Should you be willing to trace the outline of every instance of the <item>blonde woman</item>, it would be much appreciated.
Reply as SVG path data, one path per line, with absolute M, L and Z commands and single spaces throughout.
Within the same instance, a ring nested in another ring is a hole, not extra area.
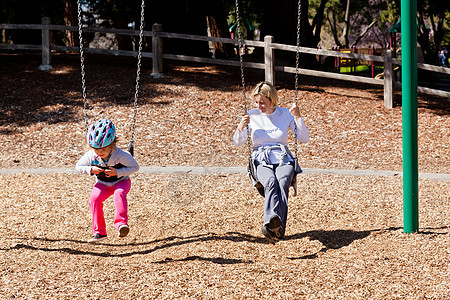
M 249 110 L 247 114 L 242 117 L 233 137 L 234 144 L 239 147 L 246 143 L 247 138 L 250 133 L 253 146 L 252 159 L 256 169 L 256 180 L 264 186 L 264 225 L 261 230 L 270 243 L 274 243 L 283 238 L 285 233 L 287 219 L 289 186 L 294 175 L 294 159 L 287 146 L 288 142 L 288 130 L 295 132 L 295 125 L 298 141 L 306 144 L 309 140 L 309 132 L 301 116 L 299 107 L 294 103 L 290 109 L 278 107 L 278 94 L 274 86 L 268 82 L 260 82 L 254 88 L 252 96 L 257 108 Z

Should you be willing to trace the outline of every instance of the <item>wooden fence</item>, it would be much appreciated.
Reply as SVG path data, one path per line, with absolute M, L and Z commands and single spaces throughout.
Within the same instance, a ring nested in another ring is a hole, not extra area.
M 401 87 L 401 83 L 395 81 L 393 65 L 401 65 L 401 60 L 393 58 L 391 50 L 386 50 L 382 56 L 352 53 L 345 53 L 327 50 L 302 47 L 275 43 L 273 36 L 266 36 L 263 41 L 241 40 L 242 45 L 264 48 L 264 62 L 244 62 L 244 68 L 265 69 L 265 80 L 275 83 L 275 76 L 276 72 L 296 73 L 296 67 L 276 65 L 275 50 L 280 50 L 322 56 L 338 57 L 346 59 L 361 60 L 384 64 L 384 79 L 379 79 L 367 77 L 312 70 L 299 68 L 298 71 L 300 75 L 314 76 L 318 77 L 364 83 L 384 86 L 384 105 L 389 108 L 394 107 L 394 100 L 395 88 Z M 232 66 L 240 66 L 239 61 L 189 56 L 163 53 L 163 38 L 194 40 L 198 41 L 226 43 L 235 45 L 239 41 L 235 39 L 211 37 L 163 32 L 161 24 L 154 24 L 151 31 L 144 31 L 142 35 L 152 38 L 152 52 L 143 52 L 142 57 L 152 58 L 152 76 L 159 77 L 163 75 L 163 59 Z M 38 67 L 42 70 L 51 70 L 51 51 L 64 51 L 79 52 L 79 48 L 54 45 L 50 44 L 50 31 L 78 31 L 78 27 L 72 26 L 52 25 L 49 18 L 44 17 L 41 24 L 0 24 L 0 29 L 15 29 L 40 30 L 42 34 L 42 45 L 34 45 L 0 44 L 0 49 L 11 50 L 38 50 L 42 52 L 42 64 Z M 83 27 L 83 32 L 89 32 L 108 33 L 135 36 L 139 36 L 139 30 Z M 84 47 L 84 53 L 90 53 L 129 56 L 137 56 L 137 51 L 99 49 Z M 450 68 L 443 68 L 427 64 L 418 63 L 418 68 L 429 71 L 446 74 L 450 74 Z M 445 97 L 450 97 L 450 92 L 418 86 L 418 92 Z

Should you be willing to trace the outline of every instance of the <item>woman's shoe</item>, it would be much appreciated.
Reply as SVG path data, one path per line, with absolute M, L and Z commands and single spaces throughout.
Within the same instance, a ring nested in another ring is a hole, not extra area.
M 267 238 L 270 243 L 274 244 L 279 241 L 279 240 L 282 236 L 282 224 L 281 220 L 277 215 L 270 220 L 268 224 L 264 225 L 261 229 L 263 235 Z

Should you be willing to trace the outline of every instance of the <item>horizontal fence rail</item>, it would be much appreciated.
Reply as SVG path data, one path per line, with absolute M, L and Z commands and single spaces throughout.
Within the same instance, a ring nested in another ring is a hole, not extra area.
M 302 75 L 364 83 L 384 86 L 384 103 L 386 107 L 392 108 L 395 91 L 394 87 L 401 87 L 401 83 L 395 81 L 395 71 L 393 65 L 401 65 L 401 59 L 393 58 L 390 50 L 384 51 L 384 56 L 353 53 L 346 53 L 337 51 L 302 47 L 298 47 L 294 45 L 286 45 L 273 42 L 273 37 L 265 37 L 264 42 L 249 40 L 241 40 L 240 43 L 247 46 L 263 48 L 267 51 L 282 50 L 280 51 L 296 52 L 324 57 L 333 57 L 341 59 L 360 60 L 383 64 L 384 70 L 384 79 L 381 79 L 299 68 L 298 73 Z M 153 70 L 152 75 L 156 77 L 162 76 L 162 59 L 203 63 L 208 64 L 223 65 L 240 67 L 240 61 L 162 53 L 162 38 L 169 39 L 180 39 L 196 41 L 212 42 L 237 45 L 239 41 L 235 39 L 163 32 L 160 24 L 154 24 L 151 31 L 143 31 L 143 36 L 152 38 L 152 52 L 142 52 L 142 56 L 153 60 Z M 51 69 L 50 56 L 52 51 L 71 52 L 79 52 L 79 47 L 72 47 L 57 45 L 50 45 L 49 31 L 78 31 L 78 26 L 51 25 L 49 18 L 44 17 L 41 24 L 0 24 L 0 29 L 13 30 L 40 30 L 42 34 L 42 45 L 12 44 L 0 44 L 0 49 L 7 50 L 33 50 L 42 51 L 42 64 L 39 68 L 43 70 Z M 266 59 L 262 62 L 244 62 L 244 67 L 255 69 L 265 70 L 265 79 L 275 84 L 275 72 L 295 73 L 297 68 L 288 66 L 276 65 L 275 55 L 271 55 L 272 59 Z M 83 27 L 83 32 L 139 36 L 139 30 L 91 27 Z M 137 51 L 123 50 L 115 50 L 83 47 L 86 53 L 137 57 Z M 450 69 L 427 64 L 417 63 L 418 69 L 437 73 L 450 75 Z M 418 86 L 418 92 L 450 98 L 450 92 L 426 87 Z

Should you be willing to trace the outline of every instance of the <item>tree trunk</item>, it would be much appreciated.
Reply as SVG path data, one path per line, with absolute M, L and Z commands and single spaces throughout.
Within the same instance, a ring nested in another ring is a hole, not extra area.
M 228 37 L 228 32 L 227 28 L 226 19 L 225 22 L 221 22 L 220 17 L 215 15 L 209 15 L 208 18 L 209 29 L 211 37 Z M 213 42 L 214 56 L 216 58 L 227 58 L 232 56 L 232 44 L 226 44 L 219 42 Z
M 131 41 L 131 36 L 118 34 L 117 37 L 118 49 L 121 50 L 133 50 L 132 39 Z M 120 14 L 117 17 L 117 21 L 116 19 L 114 23 L 116 27 L 117 28 L 124 29 L 128 29 L 128 25 L 126 21 L 127 20 L 124 20 Z M 140 23 L 139 21 L 141 20 L 137 20 L 136 23 L 136 29 L 140 30 L 139 29 Z M 137 36 L 137 42 L 139 38 Z
M 345 13 L 344 20 L 344 26 L 342 35 L 342 39 L 344 43 L 344 47 L 347 48 L 349 47 L 349 37 L 348 39 L 349 32 L 349 28 L 350 10 L 350 0 L 347 0 Z
M 302 27 L 307 27 L 308 31 L 306 32 L 308 35 L 305 40 L 305 46 L 313 48 L 317 47 L 317 46 L 321 39 L 320 34 L 321 36 L 321 29 L 324 21 L 325 15 L 325 6 L 329 0 L 322 0 L 319 6 L 313 19 L 312 25 L 308 26 L 309 25 L 308 16 L 308 9 L 309 9 L 307 0 L 302 0 L 302 7 L 306 7 L 302 11 L 302 21 L 307 23 Z
M 77 4 L 75 0 L 68 0 L 64 1 L 64 24 L 67 26 L 78 26 L 77 14 L 78 12 L 77 8 Z M 79 41 L 77 37 L 73 31 L 66 31 L 65 35 L 66 37 L 65 45 L 71 47 L 75 47 L 79 45 Z
M 227 20 L 228 12 L 226 11 L 222 1 L 210 1 L 210 3 L 207 7 L 206 12 L 208 21 L 209 29 L 211 37 L 217 37 L 228 38 L 230 37 Z M 234 49 L 233 45 L 229 44 L 219 43 L 213 42 L 214 56 L 216 58 L 228 58 L 234 55 Z
M 331 12 L 331 19 L 329 13 L 327 13 L 327 19 L 333 36 L 336 46 L 342 47 L 342 45 L 338 37 L 338 31 L 336 19 L 334 12 Z
M 352 45 L 352 47 L 354 46 L 356 47 L 359 42 L 370 29 L 377 23 L 377 19 L 373 20 L 369 26 L 367 26 L 361 34 L 360 34 Z

